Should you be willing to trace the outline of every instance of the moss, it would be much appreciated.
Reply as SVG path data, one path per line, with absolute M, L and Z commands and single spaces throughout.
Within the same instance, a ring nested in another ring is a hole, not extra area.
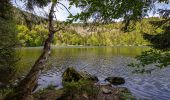
M 88 80 L 82 79 L 81 79 L 78 81 L 65 82 L 64 87 L 62 89 L 56 90 L 55 89 L 55 88 L 51 86 L 51 85 L 46 88 L 35 93 L 34 96 L 35 100 L 37 99 L 40 100 L 71 100 L 69 99 L 74 100 L 79 100 L 84 98 L 87 99 L 91 99 L 89 100 L 96 98 L 98 93 L 98 88 L 96 88 L 93 84 L 93 82 Z
M 128 89 L 124 89 L 126 90 L 121 91 L 120 96 L 122 100 L 136 100 L 134 96 L 132 94 Z
M 66 82 L 64 85 L 64 94 L 61 98 L 61 100 L 66 99 L 66 100 L 70 98 L 74 100 L 80 100 L 81 98 L 92 99 L 93 99 L 97 96 L 98 92 L 98 88 L 95 87 L 93 82 L 88 80 L 82 79 L 76 82 L 74 81 L 70 82 Z
M 56 86 L 52 85 L 49 85 L 45 88 L 48 90 L 55 90 Z
M 38 91 L 35 93 L 33 95 L 35 99 L 36 100 L 36 99 L 41 100 L 55 100 L 61 97 L 63 93 L 63 89 L 56 90 L 54 86 L 50 85 L 48 87 Z
M 125 79 L 121 77 L 109 77 L 104 80 L 107 81 L 105 80 L 109 81 L 111 84 L 116 85 L 120 85 L 125 83 Z
M 63 84 L 66 82 L 78 81 L 83 78 L 73 67 L 70 67 L 66 69 L 62 76 L 64 78 L 62 80 Z
M 98 80 L 99 79 L 95 76 L 93 76 L 89 74 L 86 72 L 80 72 L 76 71 L 73 67 L 68 67 L 70 68 L 67 68 L 64 72 L 62 76 L 63 77 L 62 81 L 64 85 L 65 82 L 73 82 L 71 81 L 79 82 L 77 81 L 84 79 L 82 80 L 87 80 L 97 82 Z

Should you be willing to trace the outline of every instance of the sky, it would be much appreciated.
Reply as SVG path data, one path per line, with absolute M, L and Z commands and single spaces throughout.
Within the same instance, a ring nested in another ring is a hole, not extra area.
M 76 6 L 72 6 L 69 10 L 69 12 L 61 5 L 58 5 L 57 9 L 54 11 L 56 11 L 55 16 L 56 14 L 56 19 L 60 21 L 66 21 L 66 20 L 69 15 L 69 13 L 70 11 L 72 15 L 76 15 L 76 14 L 81 12 L 81 10 L 80 9 L 75 7 Z M 50 7 L 50 5 L 46 7 L 45 6 L 44 10 L 43 10 L 39 8 L 35 8 L 35 12 L 32 13 L 35 13 L 41 16 L 45 16 L 47 12 L 48 14 Z M 25 10 L 25 8 L 24 3 L 21 2 L 17 0 L 12 0 L 13 5 L 23 10 Z M 65 0 L 62 0 L 61 3 L 64 4 L 68 9 L 69 7 L 69 2 Z
M 66 21 L 67 17 L 68 17 L 69 13 L 63 6 L 59 5 L 56 10 L 55 16 L 56 14 L 56 19 L 60 21 Z M 45 12 L 48 13 L 49 9 L 50 6 L 46 6 L 44 10 L 37 8 L 35 8 L 35 12 L 34 13 L 39 15 L 41 16 L 45 16 Z M 16 6 L 23 10 L 25 10 L 25 7 L 23 3 L 18 0 L 12 0 L 12 3 Z M 76 6 L 72 6 L 71 9 L 68 10 L 70 11 L 72 15 L 74 15 L 81 12 L 81 9 L 79 8 L 74 7 Z M 160 4 L 156 4 L 156 9 L 160 9 L 161 8 L 166 9 L 170 9 L 170 4 L 162 4 L 158 3 Z M 69 2 L 65 0 L 61 0 L 62 5 L 63 3 L 68 9 L 69 5 Z M 159 15 L 152 12 L 150 12 L 149 15 L 149 17 L 156 16 L 156 17 L 159 16 Z

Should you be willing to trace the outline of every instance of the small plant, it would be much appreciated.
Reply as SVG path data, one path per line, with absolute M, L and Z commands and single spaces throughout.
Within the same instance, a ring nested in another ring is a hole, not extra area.
M 3 88 L 5 89 L 0 89 L 0 100 L 3 100 L 10 92 L 10 94 L 13 93 L 13 89 L 11 88 Z
M 134 96 L 129 92 L 123 92 L 121 95 L 121 99 L 124 100 L 135 100 Z
M 51 85 L 49 85 L 45 88 L 40 90 L 35 93 L 35 96 L 38 97 L 44 94 L 45 94 L 50 90 L 55 90 L 55 86 Z
M 95 88 L 92 82 L 88 80 L 80 80 L 77 82 L 73 81 L 68 83 L 67 81 L 64 85 L 64 94 L 63 98 L 70 98 L 76 100 L 81 99 L 79 98 L 83 98 L 83 96 L 87 98 L 95 98 L 98 92 L 97 88 Z

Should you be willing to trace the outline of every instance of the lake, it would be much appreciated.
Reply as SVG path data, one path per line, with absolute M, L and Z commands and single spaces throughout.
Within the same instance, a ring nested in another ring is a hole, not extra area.
M 119 46 L 115 47 L 84 47 L 79 46 L 75 47 L 53 47 L 52 50 L 50 57 L 46 65 L 46 69 L 42 73 L 39 79 L 39 85 L 38 89 L 41 89 L 51 84 L 57 86 L 61 89 L 62 85 L 61 82 L 62 78 L 61 76 L 64 70 L 68 67 L 74 67 L 78 70 L 85 71 L 92 75 L 98 76 L 100 84 L 105 84 L 104 79 L 109 76 L 117 76 L 124 77 L 126 81 L 127 82 L 123 85 L 120 86 L 127 87 L 133 94 L 133 95 L 140 99 L 159 100 L 170 100 L 170 67 L 169 67 L 162 69 L 158 69 L 154 70 L 151 74 L 136 74 L 132 73 L 133 69 L 133 68 L 126 66 L 130 63 L 135 61 L 135 56 L 140 54 L 143 51 L 145 51 L 149 49 L 148 47 L 137 47 L 129 46 L 123 47 Z M 42 49 L 41 47 L 31 47 L 29 48 L 23 48 L 19 51 L 21 56 L 21 60 L 18 64 L 19 71 L 17 72 L 23 73 L 27 73 L 30 68 L 30 67 L 41 53 Z M 148 65 L 153 67 L 155 65 Z

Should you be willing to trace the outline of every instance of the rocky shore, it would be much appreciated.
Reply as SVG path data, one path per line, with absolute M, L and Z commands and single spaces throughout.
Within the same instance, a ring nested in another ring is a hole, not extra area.
M 85 72 L 79 72 L 74 69 L 75 68 L 70 67 L 66 69 L 62 76 L 63 76 L 62 82 L 63 84 L 63 88 L 58 90 L 57 90 L 51 86 L 34 94 L 34 99 L 32 100 L 128 100 L 133 100 L 135 99 L 127 88 L 123 87 L 112 87 L 112 85 L 120 85 L 125 83 L 125 82 L 124 78 L 120 77 L 109 77 L 104 80 L 109 82 L 110 83 L 103 85 L 98 84 L 99 79 L 95 76 L 93 76 Z

